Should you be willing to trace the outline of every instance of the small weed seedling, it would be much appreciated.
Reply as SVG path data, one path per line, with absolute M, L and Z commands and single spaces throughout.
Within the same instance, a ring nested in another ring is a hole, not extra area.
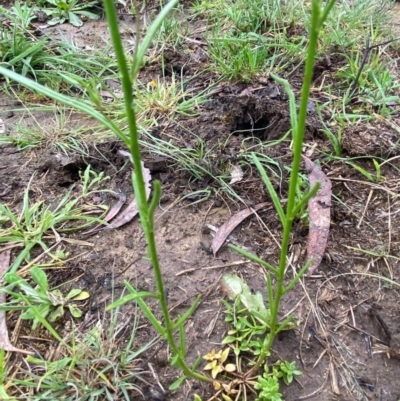
M 13 297 L 13 301 L 9 305 L 13 310 L 16 306 L 26 310 L 20 315 L 21 319 L 33 321 L 32 329 L 34 330 L 46 317 L 50 322 L 54 322 L 64 316 L 65 308 L 69 309 L 70 314 L 75 318 L 82 317 L 82 312 L 74 302 L 86 300 L 89 296 L 89 293 L 80 289 L 72 289 L 65 297 L 58 288 L 50 290 L 48 280 L 45 272 L 36 265 L 30 269 L 30 274 L 36 286 L 32 287 L 27 281 L 23 279 L 15 273 L 7 273 L 4 280 L 10 285 L 6 291 Z M 21 291 L 19 293 L 9 288 L 15 286 Z
M 105 207 L 101 206 L 94 206 L 90 204 L 89 195 L 94 195 L 100 192 L 108 192 L 100 189 L 94 189 L 93 185 L 102 183 L 109 178 L 103 176 L 103 173 L 96 173 L 88 166 L 82 177 L 80 194 L 74 198 L 73 195 L 73 189 L 69 190 L 63 198 L 55 205 L 51 207 L 44 204 L 44 201 L 32 202 L 30 198 L 30 188 L 32 180 L 28 184 L 23 197 L 22 211 L 18 213 L 13 212 L 6 204 L 0 204 L 0 243 L 11 243 L 15 245 L 22 245 L 23 249 L 10 267 L 10 272 L 15 272 L 24 261 L 29 261 L 31 250 L 38 245 L 46 252 L 48 252 L 48 246 L 43 238 L 48 231 L 59 232 L 66 232 L 79 230 L 85 228 L 94 223 L 104 223 L 101 218 L 106 212 Z M 89 214 L 100 213 L 100 217 L 93 217 Z M 76 225 L 75 221 L 82 221 L 82 224 Z
M 269 309 L 265 307 L 263 298 L 261 293 L 252 294 L 247 284 L 237 276 L 227 274 L 222 281 L 222 287 L 232 302 L 222 301 L 225 306 L 226 321 L 231 327 L 221 344 L 228 347 L 217 352 L 214 350 L 202 358 L 209 361 L 203 370 L 209 370 L 214 381 L 219 374 L 221 378 L 221 385 L 217 387 L 216 400 L 220 395 L 224 401 L 229 401 L 246 399 L 246 393 L 256 391 L 259 401 L 278 401 L 282 400 L 280 391 L 280 378 L 288 385 L 292 382 L 295 375 L 299 375 L 302 373 L 296 369 L 295 362 L 278 361 L 270 367 L 266 362 L 263 366 L 263 372 L 254 376 L 248 374 L 262 351 L 265 339 L 269 336 L 271 314 Z M 288 330 L 298 326 L 289 319 L 282 330 Z M 228 359 L 231 348 L 234 355 L 234 361 L 232 364 Z
M 87 10 L 100 3 L 98 1 L 94 1 L 68 0 L 46 0 L 41 2 L 42 4 L 42 9 L 50 18 L 47 24 L 52 25 L 61 24 L 67 21 L 73 25 L 79 27 L 83 25 L 85 19 L 91 19 L 95 20 L 100 18 L 100 16 Z
M 30 356 L 26 359 L 29 369 L 14 363 L 10 366 L 0 364 L 7 368 L 13 378 L 7 379 L 7 388 L 9 393 L 20 394 L 25 389 L 30 390 L 29 401 L 56 400 L 82 400 L 101 401 L 115 399 L 126 401 L 144 399 L 142 388 L 151 384 L 146 380 L 148 373 L 143 368 L 142 354 L 153 345 L 157 338 L 153 338 L 139 348 L 137 344 L 136 333 L 138 323 L 136 310 L 128 320 L 133 326 L 130 333 L 126 333 L 127 316 L 118 309 L 104 315 L 88 330 L 84 330 L 72 323 L 65 343 L 59 344 L 53 358 L 47 360 L 40 356 Z M 5 395 L 2 399 L 13 400 L 15 399 Z M 0 383 L 0 397 L 3 395 Z

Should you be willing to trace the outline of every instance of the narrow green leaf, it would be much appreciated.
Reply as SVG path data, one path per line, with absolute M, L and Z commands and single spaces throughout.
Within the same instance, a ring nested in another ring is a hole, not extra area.
M 70 290 L 70 291 L 65 298 L 68 300 L 69 300 L 75 297 L 81 293 L 82 293 L 82 290 L 80 289 L 74 289 Z
M 86 291 L 80 291 L 79 295 L 76 296 L 71 299 L 74 301 L 80 301 L 88 299 L 90 297 L 90 293 Z
M 263 181 L 267 189 L 276 210 L 280 219 L 282 226 L 286 223 L 285 222 L 286 218 L 279 198 L 273 186 L 271 181 L 266 173 L 266 172 L 260 161 L 254 152 L 253 154 L 252 152 L 252 158 L 259 171 Z
M 196 310 L 199 303 L 201 299 L 201 295 L 198 295 L 193 303 L 189 309 L 180 317 L 178 319 L 173 325 L 173 329 L 177 329 L 176 328 L 181 326 L 193 313 Z
M 186 376 L 181 376 L 174 382 L 169 386 L 169 390 L 172 391 L 177 390 L 183 383 L 187 378 Z
M 107 306 L 106 311 L 120 307 L 130 302 L 139 298 L 147 297 L 158 298 L 158 295 L 154 293 L 142 291 L 143 292 L 137 292 L 129 294 L 128 294 L 124 296 L 118 300 Z

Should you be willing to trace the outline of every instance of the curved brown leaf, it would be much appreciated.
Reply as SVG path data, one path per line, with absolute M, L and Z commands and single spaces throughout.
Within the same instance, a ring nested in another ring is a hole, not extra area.
M 104 219 L 107 222 L 113 219 L 118 213 L 122 207 L 125 203 L 127 198 L 126 194 L 120 192 L 118 201 L 112 207 L 108 212 Z M 83 233 L 82 236 L 86 237 L 89 236 L 93 235 L 97 233 L 105 227 L 101 223 L 90 230 Z
M 138 213 L 138 209 L 136 199 L 134 199 L 121 214 L 114 219 L 109 225 L 103 228 L 103 230 L 114 229 L 120 227 L 125 224 L 132 220 Z M 151 183 L 150 185 L 151 178 L 151 174 L 149 169 L 144 167 L 143 161 L 141 162 L 143 174 L 143 178 L 145 183 L 146 199 L 147 200 L 149 199 L 151 190 Z M 131 153 L 121 150 L 120 149 L 119 153 L 130 158 L 131 162 L 132 160 Z
M 313 274 L 318 268 L 322 260 L 326 247 L 328 239 L 330 226 L 330 214 L 332 191 L 332 185 L 330 180 L 320 168 L 316 164 L 303 155 L 307 171 L 311 189 L 316 183 L 320 182 L 320 188 L 316 195 L 308 201 L 308 209 L 310 222 L 308 243 L 307 248 L 307 252 L 308 258 L 312 259 L 312 263 L 307 274 L 309 276 Z
M 214 238 L 212 242 L 211 248 L 215 257 L 216 254 L 227 238 L 238 225 L 246 218 L 252 214 L 265 206 L 271 204 L 268 202 L 264 202 L 259 204 L 254 206 L 255 207 L 245 209 L 231 216 L 223 225 L 219 227 Z

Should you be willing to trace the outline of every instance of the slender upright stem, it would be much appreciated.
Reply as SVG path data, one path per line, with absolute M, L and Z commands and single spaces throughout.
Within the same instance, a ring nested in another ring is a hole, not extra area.
M 286 217 L 283 223 L 283 232 L 281 245 L 280 260 L 276 278 L 275 292 L 273 302 L 270 306 L 271 319 L 270 324 L 270 330 L 265 343 L 256 363 L 253 367 L 247 374 L 249 378 L 261 367 L 269 353 L 279 328 L 278 319 L 278 315 L 281 298 L 284 294 L 284 278 L 287 260 L 287 255 L 293 223 L 295 217 L 296 199 L 296 192 L 301 160 L 302 148 L 303 141 L 306 124 L 308 100 L 311 86 L 318 35 L 321 24 L 320 19 L 320 0 L 313 0 L 312 5 L 312 16 L 311 29 L 308 47 L 308 53 L 306 61 L 304 77 L 301 95 L 300 108 L 296 127 L 292 127 L 293 131 L 293 158 L 286 212 Z
M 159 182 L 154 182 L 153 198 L 150 205 L 147 203 L 145 186 L 139 143 L 139 136 L 137 128 L 136 114 L 133 105 L 133 84 L 132 79 L 135 79 L 135 74 L 131 77 L 125 56 L 118 24 L 117 16 L 113 0 L 104 0 L 105 7 L 108 23 L 121 77 L 125 102 L 125 106 L 128 122 L 129 136 L 125 142 L 128 146 L 132 155 L 135 171 L 133 182 L 134 190 L 138 205 L 139 212 L 148 247 L 148 252 L 152 265 L 155 277 L 158 294 L 158 299 L 164 319 L 166 338 L 171 348 L 175 361 L 175 365 L 181 369 L 185 375 L 201 380 L 212 382 L 212 379 L 191 370 L 186 363 L 184 359 L 185 350 L 180 350 L 175 341 L 172 321 L 168 309 L 161 270 L 158 257 L 154 229 L 154 212 L 157 206 L 161 196 L 161 186 Z M 135 73 L 137 72 L 139 60 L 135 60 L 136 69 Z M 136 51 L 136 57 L 138 57 L 138 51 Z

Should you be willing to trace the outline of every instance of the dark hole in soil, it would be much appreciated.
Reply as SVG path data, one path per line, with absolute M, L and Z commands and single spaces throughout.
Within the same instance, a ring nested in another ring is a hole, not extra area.
M 245 137 L 250 136 L 255 136 L 259 138 L 264 139 L 267 135 L 267 127 L 270 125 L 268 117 L 261 117 L 254 121 L 250 114 L 246 117 L 241 122 L 237 124 L 235 129 L 232 135 L 237 136 L 241 134 L 245 136 Z
M 247 112 L 243 112 L 243 116 L 236 118 L 236 124 L 232 128 L 232 134 L 235 136 L 242 135 L 246 137 L 251 136 L 255 136 L 258 138 L 264 139 L 268 133 L 267 129 L 270 124 L 269 118 L 265 116 L 255 116 Z
M 79 172 L 81 171 L 83 172 L 87 167 L 88 166 L 82 163 L 71 163 L 66 165 L 65 165 L 63 169 L 66 174 L 65 173 L 66 178 L 65 181 L 59 183 L 59 186 L 65 186 L 69 185 L 67 184 L 68 178 L 72 181 L 75 182 L 80 180 L 80 177 Z

